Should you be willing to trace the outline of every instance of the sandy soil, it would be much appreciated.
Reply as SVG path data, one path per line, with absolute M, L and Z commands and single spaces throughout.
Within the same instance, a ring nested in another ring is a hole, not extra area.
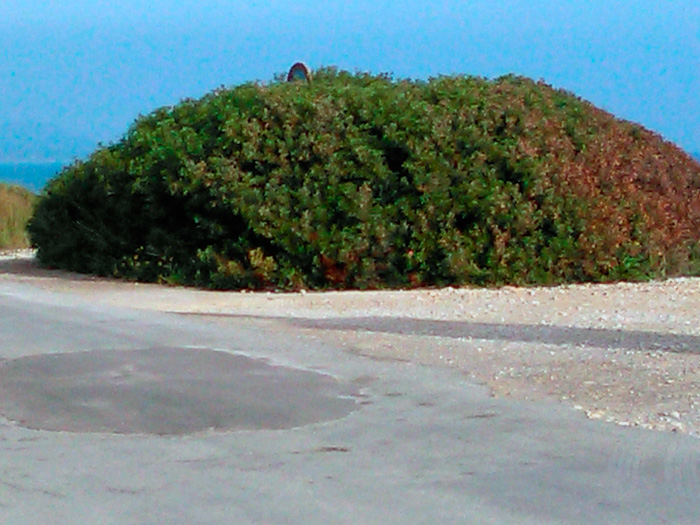
M 293 331 L 346 347 L 349 351 L 376 359 L 409 360 L 421 364 L 454 367 L 464 371 L 466 380 L 488 385 L 495 396 L 523 399 L 557 399 L 592 417 L 620 424 L 700 435 L 700 278 L 685 278 L 649 283 L 563 286 L 546 288 L 506 288 L 496 289 L 451 288 L 438 290 L 302 293 L 273 294 L 269 293 L 211 292 L 102 279 L 38 268 L 30 252 L 0 255 L 0 280 L 14 280 L 101 303 L 206 316 L 223 323 L 231 316 L 248 318 L 249 322 L 272 330 Z

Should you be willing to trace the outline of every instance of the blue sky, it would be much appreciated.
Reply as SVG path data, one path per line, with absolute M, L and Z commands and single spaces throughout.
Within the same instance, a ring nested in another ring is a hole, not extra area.
M 272 78 L 300 59 L 313 68 L 331 64 L 351 71 L 392 72 L 399 77 L 425 78 L 440 74 L 462 73 L 493 77 L 508 73 L 522 74 L 569 90 L 622 118 L 639 122 L 689 151 L 700 152 L 700 2 L 696 0 L 617 1 L 561 0 L 381 1 L 321 1 L 309 0 L 254 2 L 199 0 L 138 0 L 1 0 L 0 9 L 0 162 L 15 161 L 69 160 L 86 156 L 98 144 L 118 139 L 138 115 L 187 97 L 198 97 L 219 86 Z

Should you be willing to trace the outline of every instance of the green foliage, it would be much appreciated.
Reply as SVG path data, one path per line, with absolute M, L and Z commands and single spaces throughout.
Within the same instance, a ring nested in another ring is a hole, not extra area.
M 423 83 L 326 69 L 315 72 L 313 83 L 247 84 L 213 93 L 139 118 L 119 143 L 98 149 L 88 160 L 69 167 L 48 185 L 29 228 L 43 264 L 81 271 L 146 280 L 220 288 L 362 288 L 424 286 L 451 284 L 524 284 L 652 278 L 697 270 L 700 232 L 700 164 L 642 127 L 618 120 L 570 94 L 514 75 L 492 81 L 471 77 L 439 77 Z
M 26 225 L 32 215 L 35 199 L 35 195 L 25 189 L 18 186 L 4 184 L 0 183 L 0 249 L 14 249 L 27 248 L 29 245 L 29 240 L 26 231 Z

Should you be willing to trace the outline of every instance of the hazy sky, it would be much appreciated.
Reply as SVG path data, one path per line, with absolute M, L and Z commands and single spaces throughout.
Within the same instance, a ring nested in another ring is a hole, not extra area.
M 357 1 L 275 0 L 264 2 L 221 0 L 119 0 L 0 0 L 0 161 L 57 159 L 62 161 L 87 155 L 97 143 L 117 140 L 138 115 L 189 97 L 198 97 L 220 85 L 236 85 L 249 80 L 269 80 L 299 59 L 313 68 L 331 64 L 351 71 L 392 72 L 399 77 L 425 78 L 440 74 L 462 73 L 493 77 L 508 73 L 522 74 L 569 90 L 623 118 L 638 122 L 690 151 L 700 151 L 700 0 L 539 0 Z

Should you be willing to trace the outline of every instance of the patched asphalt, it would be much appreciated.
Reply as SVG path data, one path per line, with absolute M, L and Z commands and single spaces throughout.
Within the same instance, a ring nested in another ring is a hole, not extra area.
M 134 350 L 109 350 L 35 355 L 3 362 L 0 366 L 0 415 L 25 427 L 40 430 L 129 434 L 182 435 L 205 431 L 250 430 L 275 430 L 293 428 L 345 416 L 355 408 L 354 390 L 329 377 L 318 373 L 268 364 L 265 360 L 200 348 L 175 348 L 171 347 Z
M 0 414 L 0 524 L 293 523 L 346 524 L 463 523 L 522 524 L 577 523 L 700 523 L 700 440 L 689 436 L 627 428 L 590 420 L 560 404 L 496 399 L 457 370 L 364 358 L 280 322 L 274 329 L 245 318 L 213 319 L 115 307 L 106 302 L 48 290 L 29 282 L 0 279 Z M 357 320 L 393 332 L 407 329 L 403 320 Z M 429 326 L 431 333 L 455 328 L 438 324 Z

